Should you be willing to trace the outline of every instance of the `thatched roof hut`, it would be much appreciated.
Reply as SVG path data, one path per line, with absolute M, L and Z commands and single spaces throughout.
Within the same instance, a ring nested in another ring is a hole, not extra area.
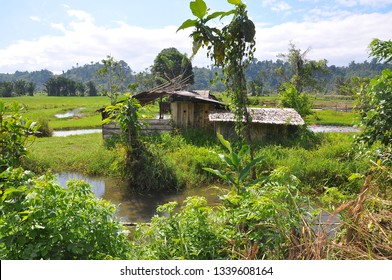
M 285 108 L 248 108 L 248 110 L 252 119 L 251 130 L 252 138 L 256 140 L 261 140 L 267 137 L 285 137 L 289 134 L 297 130 L 299 126 L 305 125 L 305 122 L 295 109 Z M 217 111 L 209 113 L 209 121 L 214 123 L 215 131 L 226 137 L 232 137 L 235 135 L 234 130 L 234 113 L 227 111 Z
M 296 110 L 289 108 L 247 108 L 250 114 L 252 119 L 252 123 L 272 124 L 285 125 L 304 125 L 305 123 L 301 116 L 300 116 Z M 234 122 L 234 113 L 227 111 L 218 111 L 209 113 L 209 120 L 213 122 Z

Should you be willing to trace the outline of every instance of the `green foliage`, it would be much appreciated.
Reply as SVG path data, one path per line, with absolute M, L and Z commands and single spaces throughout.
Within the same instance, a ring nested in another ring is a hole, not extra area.
M 391 40 L 385 41 L 378 39 L 373 39 L 371 43 L 369 45 L 370 52 L 370 56 L 372 56 L 376 58 L 379 62 L 384 60 L 386 63 L 391 62 L 392 62 L 392 42 Z
M 368 84 L 369 84 L 370 78 L 364 77 L 353 76 L 347 79 L 342 78 L 344 77 L 338 76 L 335 81 L 337 90 L 337 94 L 342 95 L 351 96 L 355 96 L 358 94 L 362 94 L 362 93 Z
M 232 148 L 230 142 L 224 139 L 222 135 L 218 134 L 218 138 L 223 146 L 228 150 L 229 154 L 218 154 L 219 158 L 231 169 L 229 172 L 223 172 L 219 170 L 208 168 L 203 169 L 218 176 L 227 182 L 234 187 L 237 193 L 241 193 L 246 186 L 253 185 L 257 182 L 247 183 L 246 181 L 248 178 L 253 167 L 263 159 L 261 157 L 254 159 L 247 163 L 245 162 L 250 156 L 250 149 L 248 145 L 243 145 L 239 152 L 237 154 Z
M 51 137 L 53 133 L 53 129 L 50 127 L 48 118 L 44 118 L 42 117 L 37 120 L 38 130 L 38 136 L 41 137 Z
M 284 170 L 277 170 L 268 177 L 264 179 L 262 184 L 250 184 L 240 191 L 234 189 L 222 198 L 222 205 L 218 207 L 208 207 L 204 197 L 190 197 L 186 199 L 181 209 L 176 211 L 177 203 L 169 203 L 157 208 L 163 215 L 154 217 L 149 226 L 141 225 L 136 229 L 132 247 L 133 258 L 144 259 L 285 259 L 292 244 L 289 238 L 304 221 L 305 209 L 302 208 L 308 200 L 300 195 L 296 187 L 298 180 L 292 176 L 287 176 Z M 242 167 L 240 163 L 247 149 L 243 147 L 239 153 L 233 151 L 230 143 L 220 137 L 223 145 L 229 150 L 229 154 L 221 156 L 222 160 L 229 165 L 234 173 L 238 175 L 239 183 L 232 180 L 222 172 L 215 170 L 209 170 L 234 184 L 240 185 L 249 173 L 251 163 Z
M 218 218 L 211 207 L 207 206 L 207 202 L 205 198 L 201 197 L 189 197 L 184 202 L 184 206 L 180 212 L 175 211 L 177 203 L 171 202 L 159 207 L 157 211 L 165 215 L 161 216 L 154 216 L 151 221 L 150 226 L 142 225 L 137 228 L 134 234 L 134 239 L 132 248 L 133 258 L 138 259 L 155 259 L 159 260 L 174 259 L 185 259 L 189 260 L 196 259 L 216 259 L 220 258 L 220 251 L 225 245 L 226 241 L 222 236 L 220 231 L 221 229 Z
M 88 81 L 86 85 L 87 87 L 87 95 L 90 96 L 97 96 L 98 94 L 98 92 L 96 87 L 94 83 L 95 82 L 90 81 L 89 82 Z
M 82 83 L 74 81 L 74 80 L 61 76 L 57 76 L 49 79 L 45 84 L 45 90 L 48 96 L 84 96 L 85 87 Z
M 236 131 L 239 136 L 250 141 L 249 131 L 245 131 L 246 124 L 251 122 L 249 114 L 246 107 L 247 101 L 247 88 L 245 76 L 245 69 L 253 59 L 255 47 L 255 25 L 248 17 L 245 4 L 240 1 L 227 1 L 231 4 L 236 5 L 234 9 L 227 12 L 216 12 L 209 15 L 207 6 L 203 0 L 198 0 L 190 2 L 190 7 L 194 16 L 196 16 L 197 20 L 187 20 L 177 29 L 180 30 L 191 27 L 195 28 L 191 35 L 193 39 L 193 52 L 195 55 L 202 46 L 207 48 L 208 55 L 216 66 L 221 66 L 225 77 L 225 85 L 232 102 L 232 109 L 235 115 Z M 233 17 L 229 23 L 220 29 L 208 25 L 209 21 L 219 18 L 221 19 L 230 15 Z
M 312 114 L 312 106 L 310 98 L 311 97 L 307 94 L 301 93 L 297 90 L 293 84 L 289 83 L 283 83 L 281 86 L 280 93 L 280 97 L 281 105 L 286 108 L 292 108 L 296 110 L 303 118 L 307 116 Z
M 102 86 L 102 94 L 110 98 L 111 105 L 115 105 L 122 89 L 124 88 L 123 82 L 125 81 L 125 75 L 123 71 L 124 66 L 122 62 L 117 61 L 112 57 L 108 54 L 107 58 L 102 60 L 103 67 L 97 71 L 97 75 L 102 79 L 107 81 L 106 87 Z
M 380 77 L 371 80 L 365 94 L 360 96 L 360 103 L 359 112 L 362 119 L 361 124 L 363 131 L 357 140 L 369 145 L 371 145 L 379 140 L 384 146 L 391 146 L 392 132 L 392 73 L 389 69 L 385 69 L 382 73 Z
M 23 118 L 21 114 L 22 107 L 18 103 L 14 103 L 10 106 L 7 106 L 0 98 L 0 149 L 1 153 L 0 160 L 0 171 L 4 171 L 9 166 L 15 167 L 19 166 L 21 160 L 27 153 L 26 147 L 31 139 L 30 135 L 36 131 L 36 123 Z
M 325 74 L 327 71 L 326 60 L 315 61 L 306 59 L 306 55 L 311 50 L 309 49 L 302 53 L 300 49 L 297 49 L 293 43 L 290 43 L 289 52 L 288 54 L 279 54 L 279 56 L 288 62 L 290 66 L 290 73 L 288 77 L 283 71 L 283 67 L 279 69 L 278 73 L 283 76 L 286 82 L 292 84 L 299 94 L 303 92 L 305 89 L 312 90 L 316 89 L 320 90 L 319 81 L 317 78 L 317 74 Z
M 176 78 L 181 77 L 181 79 L 188 79 L 188 84 L 194 84 L 194 74 L 192 68 L 192 64 L 189 58 L 185 54 L 181 54 L 177 49 L 173 48 L 168 48 L 162 50 L 157 56 L 154 61 L 154 64 L 151 69 L 152 75 L 153 73 L 158 84 L 162 84 L 175 79 Z
M 96 198 L 88 185 L 81 181 L 71 181 L 67 183 L 67 188 L 63 189 L 50 174 L 37 178 L 32 173 L 18 169 L 8 169 L 0 175 L 1 194 L 0 209 L 0 255 L 5 259 L 97 259 L 128 258 L 129 246 L 125 230 L 115 218 L 116 208 L 108 202 Z
M 104 124 L 114 120 L 117 122 L 121 129 L 125 138 L 125 143 L 131 146 L 136 145 L 137 140 L 141 130 L 143 124 L 140 120 L 141 116 L 140 110 L 141 106 L 137 99 L 133 98 L 128 94 L 126 94 L 125 99 L 121 102 L 116 103 L 115 105 L 107 106 L 105 109 L 109 116 L 107 119 L 103 120 Z

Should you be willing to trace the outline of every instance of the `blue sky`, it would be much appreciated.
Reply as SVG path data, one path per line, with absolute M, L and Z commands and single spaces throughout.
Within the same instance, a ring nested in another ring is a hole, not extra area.
M 175 47 L 183 53 L 190 54 L 192 45 L 189 37 L 190 29 L 176 33 L 176 29 L 187 19 L 192 17 L 189 7 L 190 0 L 113 0 L 109 1 L 95 0 L 0 0 L 1 7 L 0 16 L 1 35 L 0 40 L 0 73 L 12 73 L 16 71 L 31 71 L 45 69 L 58 73 L 73 66 L 87 64 L 101 60 L 110 54 L 116 59 L 126 61 L 134 71 L 140 72 L 152 65 L 155 57 L 164 48 Z M 311 48 L 308 59 L 327 59 L 330 65 L 348 65 L 351 61 L 362 62 L 368 58 L 367 46 L 373 38 L 392 39 L 392 0 L 332 0 L 328 1 L 314 0 L 246 0 L 249 15 L 256 24 L 257 51 L 255 57 L 260 60 L 276 60 L 278 54 L 286 52 L 291 41 L 302 50 Z M 211 11 L 228 10 L 232 7 L 226 0 L 205 0 Z M 201 51 L 193 60 L 193 66 L 205 66 L 210 63 L 205 54 Z

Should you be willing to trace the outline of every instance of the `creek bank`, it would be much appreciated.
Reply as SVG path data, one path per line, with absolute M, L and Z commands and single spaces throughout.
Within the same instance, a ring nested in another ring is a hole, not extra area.
M 151 218 L 158 213 L 156 211 L 157 206 L 173 201 L 177 201 L 180 206 L 187 196 L 204 196 L 210 205 L 218 205 L 220 201 L 219 195 L 225 193 L 225 188 L 221 188 L 214 186 L 205 186 L 198 188 L 188 189 L 178 192 L 161 192 L 141 193 L 131 192 L 127 182 L 121 180 L 104 177 L 94 176 L 89 176 L 74 172 L 62 172 L 57 175 L 57 181 L 64 187 L 66 187 L 66 182 L 71 179 L 83 180 L 92 187 L 91 189 L 97 197 L 112 202 L 117 208 L 117 215 L 121 222 L 130 223 L 150 222 Z

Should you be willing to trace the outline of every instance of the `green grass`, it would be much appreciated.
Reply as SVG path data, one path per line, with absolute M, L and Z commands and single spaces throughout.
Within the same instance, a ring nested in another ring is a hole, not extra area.
M 306 149 L 300 146 L 290 145 L 292 146 L 281 146 L 272 144 L 261 147 L 257 152 L 257 156 L 262 156 L 264 159 L 258 169 L 259 174 L 267 173 L 277 168 L 284 168 L 287 174 L 295 175 L 301 182 L 301 187 L 303 191 L 320 194 L 327 188 L 336 187 L 348 193 L 357 193 L 360 189 L 360 185 L 357 181 L 351 182 L 348 178 L 354 173 L 358 173 L 365 172 L 369 167 L 369 162 L 359 159 L 355 159 L 353 145 L 352 147 L 353 138 L 353 134 L 331 133 L 325 134 L 320 144 L 310 149 Z
M 307 124 L 331 125 L 353 126 L 353 125 L 357 124 L 358 120 L 358 114 L 353 112 L 346 112 L 331 110 L 318 110 L 316 111 L 312 111 L 315 113 L 306 119 Z
M 325 188 L 336 187 L 348 193 L 356 193 L 360 186 L 355 182 L 351 182 L 347 179 L 354 173 L 364 172 L 368 167 L 368 163 L 362 160 L 354 159 L 352 146 L 353 134 L 329 134 L 320 139 L 313 140 L 319 144 L 311 145 L 301 145 L 299 140 L 293 140 L 284 144 L 260 144 L 255 151 L 257 156 L 262 156 L 264 159 L 257 169 L 258 176 L 264 176 L 275 169 L 284 168 L 288 174 L 296 176 L 301 182 L 301 186 L 304 191 L 311 193 L 322 193 Z M 143 140 L 145 152 L 144 160 L 146 165 L 140 172 L 138 179 L 151 182 L 157 178 L 161 178 L 157 183 L 161 189 L 165 187 L 169 188 L 196 187 L 218 182 L 217 178 L 202 169 L 208 167 L 221 170 L 227 168 L 222 163 L 216 153 L 224 152 L 222 147 L 213 141 L 206 141 L 205 145 L 198 143 L 191 143 L 187 138 L 180 135 L 172 135 L 166 134 L 155 138 L 148 138 Z M 65 171 L 72 171 L 105 176 L 124 176 L 125 154 L 121 149 L 106 149 L 100 134 L 63 137 L 38 138 L 30 149 L 30 158 L 24 162 L 29 169 L 40 172 L 50 169 L 56 172 Z
M 107 150 L 103 144 L 102 135 L 98 132 L 97 134 L 79 135 L 63 137 L 37 138 L 35 142 L 29 148 L 29 157 L 23 162 L 26 168 L 43 174 L 48 168 L 55 172 L 68 171 L 73 171 L 92 175 L 115 176 L 119 175 L 115 165 L 123 159 L 116 150 Z
M 101 115 L 95 111 L 110 104 L 109 98 L 100 96 L 96 97 L 59 97 L 37 96 L 29 97 L 31 96 L 25 96 L 23 97 L 3 98 L 3 102 L 7 103 L 18 102 L 23 105 L 24 109 L 23 116 L 31 120 L 37 120 L 41 118 L 47 119 L 49 122 L 49 126 L 54 129 L 69 129 L 90 128 L 101 127 Z M 59 119 L 54 116 L 57 114 L 63 114 L 76 108 L 81 108 L 82 117 L 74 117 L 63 119 Z

